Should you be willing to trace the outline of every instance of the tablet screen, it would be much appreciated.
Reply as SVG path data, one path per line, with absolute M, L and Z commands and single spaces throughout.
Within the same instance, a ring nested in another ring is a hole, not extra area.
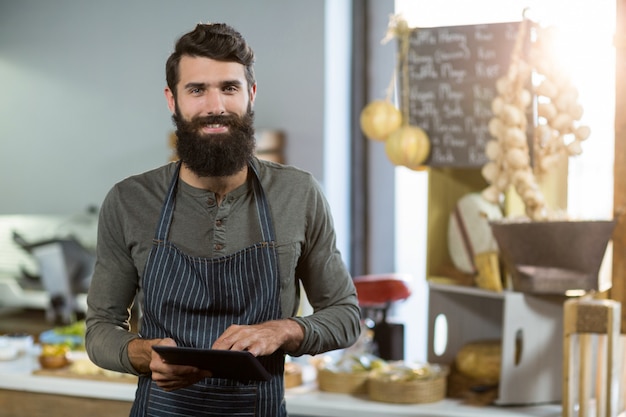
M 271 376 L 256 357 L 250 353 L 245 351 L 239 351 L 204 349 L 185 347 L 153 345 L 153 348 L 166 362 L 181 365 L 188 365 L 211 371 L 214 378 L 232 379 L 241 381 L 250 380 L 264 381 L 269 380 Z

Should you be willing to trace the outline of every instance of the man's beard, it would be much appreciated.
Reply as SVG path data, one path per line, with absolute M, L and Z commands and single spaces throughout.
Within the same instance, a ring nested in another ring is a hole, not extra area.
M 253 126 L 254 114 L 250 107 L 243 116 L 233 115 L 201 116 L 194 117 L 189 121 L 185 120 L 176 105 L 176 110 L 172 118 L 177 130 L 176 150 L 179 158 L 192 172 L 201 177 L 221 177 L 233 175 L 242 169 L 253 155 L 255 147 L 254 130 Z M 228 132 L 217 134 L 205 134 L 200 133 L 203 127 L 211 124 L 220 124 L 228 127 Z

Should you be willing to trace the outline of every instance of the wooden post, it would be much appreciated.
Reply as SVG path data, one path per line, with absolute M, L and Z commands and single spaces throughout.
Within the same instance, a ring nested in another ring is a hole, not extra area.
M 616 29 L 615 34 L 616 62 L 615 129 L 614 178 L 614 216 L 617 221 L 613 236 L 613 260 L 612 269 L 613 273 L 612 288 L 609 294 L 610 298 L 619 301 L 623 304 L 626 303 L 626 215 L 623 215 L 626 211 L 626 0 L 616 0 Z M 626 309 L 622 309 L 621 332 L 626 334 Z
M 613 300 L 600 300 L 589 297 L 574 299 L 568 299 L 564 304 L 563 382 L 562 405 L 562 417 L 580 416 L 616 417 L 619 405 L 619 372 L 621 356 L 619 351 L 620 339 L 621 304 Z M 595 400 L 595 412 L 591 412 L 594 402 Z M 578 405 L 578 412 L 574 411 Z M 598 342 L 593 344 L 594 339 Z

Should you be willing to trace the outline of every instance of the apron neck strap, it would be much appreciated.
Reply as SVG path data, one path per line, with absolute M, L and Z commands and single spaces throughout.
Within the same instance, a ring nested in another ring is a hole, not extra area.
M 276 242 L 273 224 L 267 199 L 261 183 L 260 176 L 252 161 L 249 161 L 248 165 L 249 169 L 254 173 L 253 187 L 256 203 L 257 213 L 261 227 L 262 238 L 264 242 Z
M 253 172 L 253 176 L 252 185 L 256 204 L 257 214 L 261 228 L 262 238 L 264 242 L 275 242 L 275 235 L 268 202 L 261 184 L 260 177 L 256 168 L 251 159 L 248 163 L 249 171 Z M 163 205 L 156 232 L 156 239 L 160 241 L 166 241 L 168 236 L 169 229 L 173 218 L 178 181 L 182 162 L 178 161 Z

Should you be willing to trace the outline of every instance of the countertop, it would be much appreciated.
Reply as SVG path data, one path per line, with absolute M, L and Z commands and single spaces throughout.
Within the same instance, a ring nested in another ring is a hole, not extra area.
M 320 392 L 317 388 L 313 369 L 304 372 L 304 385 L 286 390 L 286 398 L 288 411 L 291 416 L 309 416 L 352 417 L 357 415 L 362 417 L 399 416 L 484 417 L 488 416 L 509 417 L 561 417 L 561 406 L 556 404 L 524 407 L 503 407 L 499 406 L 479 407 L 465 405 L 456 400 L 446 399 L 436 403 L 413 405 L 387 404 L 370 400 L 363 396 L 358 397 L 345 394 Z M 3 390 L 8 390 L 114 400 L 129 401 L 134 400 L 135 384 L 127 382 L 115 382 L 36 375 L 32 373 L 39 369 L 36 353 L 30 352 L 12 360 L 0 361 L 0 396 Z

